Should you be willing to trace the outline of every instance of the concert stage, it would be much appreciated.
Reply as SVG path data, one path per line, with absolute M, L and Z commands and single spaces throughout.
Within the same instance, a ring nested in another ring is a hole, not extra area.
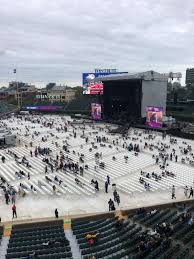
M 112 75 L 96 79 L 96 81 L 102 81 L 104 86 L 103 109 L 103 114 L 105 119 L 122 120 L 130 122 L 135 120 L 139 120 L 146 117 L 146 107 L 151 106 L 162 107 L 164 114 L 166 110 L 167 81 L 167 78 L 162 74 L 152 71 L 145 72 L 131 75 L 127 74 L 116 75 Z

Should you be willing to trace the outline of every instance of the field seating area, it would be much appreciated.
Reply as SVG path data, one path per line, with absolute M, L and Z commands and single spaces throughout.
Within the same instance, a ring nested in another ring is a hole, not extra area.
M 95 258 L 114 259 L 122 259 L 158 258 L 162 259 L 171 258 L 181 259 L 186 258 L 193 258 L 194 254 L 193 247 L 194 249 L 194 224 L 190 226 L 187 221 L 180 221 L 184 211 L 175 209 L 164 209 L 160 210 L 156 210 L 152 215 L 152 211 L 138 211 L 135 213 L 130 213 L 123 222 L 121 228 L 117 228 L 117 224 L 118 218 L 114 217 L 110 217 L 103 219 L 91 220 L 73 220 L 72 227 L 73 232 L 76 237 L 83 259 L 89 259 L 95 256 Z M 150 250 L 140 249 L 143 236 L 145 238 L 152 236 L 148 232 L 155 230 L 157 226 L 161 226 L 165 223 L 167 225 L 172 226 L 172 231 L 166 231 L 165 234 L 161 231 L 159 240 L 152 245 Z M 87 235 L 89 233 L 97 233 L 97 241 L 92 245 L 88 244 Z M 187 211 L 193 212 L 194 206 L 190 206 Z
M 72 215 L 101 212 L 106 212 L 110 209 L 109 204 L 110 199 L 114 200 L 114 209 L 131 209 L 139 206 L 160 204 L 161 202 L 168 203 L 172 196 L 172 186 L 175 185 L 176 201 L 191 199 L 190 190 L 193 185 L 194 173 L 193 169 L 194 161 L 193 151 L 194 147 L 194 142 L 181 139 L 173 139 L 170 135 L 164 136 L 159 132 L 150 132 L 140 129 L 130 128 L 125 135 L 110 133 L 119 126 L 102 122 L 95 123 L 81 119 L 74 119 L 69 116 L 57 115 L 36 115 L 13 116 L 0 120 L 0 127 L 7 128 L 17 136 L 17 146 L 0 150 L 0 187 L 1 215 L 2 221 L 12 220 L 11 205 L 13 197 L 17 208 L 17 219 L 22 219 L 52 217 L 56 208 L 59 210 L 59 215 Z M 169 212 L 166 217 L 175 217 L 174 212 Z M 114 196 L 116 190 L 119 197 L 119 202 Z M 186 195 L 184 189 L 187 185 L 188 190 Z M 109 178 L 108 189 L 106 184 Z M 145 221 L 146 225 L 151 223 Z
M 23 225 L 17 225 L 13 226 L 12 232 L 9 243 L 7 251 L 6 259 L 17 258 L 26 258 L 31 254 L 35 252 L 38 258 L 45 259 L 67 258 L 72 258 L 72 255 L 68 240 L 66 239 L 63 227 L 63 220 L 59 221 L 56 221 L 44 223 L 40 223 Z

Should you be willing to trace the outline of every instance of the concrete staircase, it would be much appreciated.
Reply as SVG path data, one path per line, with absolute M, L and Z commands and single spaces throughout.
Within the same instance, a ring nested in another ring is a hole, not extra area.
M 80 259 L 82 258 L 81 253 L 79 247 L 77 243 L 77 241 L 71 229 L 67 229 L 69 230 L 64 230 L 65 234 L 67 239 L 69 240 L 72 253 L 73 259 Z
M 10 237 L 2 237 L 1 243 L 0 246 L 0 259 L 5 259 L 6 257 L 5 258 L 7 251 L 8 245 Z

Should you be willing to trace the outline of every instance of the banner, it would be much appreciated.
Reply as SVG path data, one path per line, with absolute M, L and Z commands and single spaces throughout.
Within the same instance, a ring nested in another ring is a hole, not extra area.
M 28 106 L 24 107 L 24 109 L 29 110 L 46 111 L 58 111 L 63 109 L 63 107 L 61 106 L 54 106 L 48 105 L 46 106 Z

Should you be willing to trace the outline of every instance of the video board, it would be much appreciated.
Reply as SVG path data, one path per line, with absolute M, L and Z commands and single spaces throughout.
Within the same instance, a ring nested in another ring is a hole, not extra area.
M 92 119 L 97 120 L 101 120 L 102 118 L 102 109 L 101 104 L 97 103 L 91 103 L 91 113 Z
M 146 108 L 146 124 L 153 128 L 162 128 L 163 114 L 163 109 L 162 107 L 148 106 Z
M 82 76 L 83 94 L 89 94 L 94 95 L 99 94 L 103 94 L 103 84 L 100 80 L 100 82 L 95 82 L 95 79 L 99 77 L 103 77 L 114 74 L 124 74 L 128 72 L 116 72 L 116 70 L 110 70 L 106 69 L 104 73 L 103 70 L 95 70 L 95 72 L 93 73 L 83 73 Z

